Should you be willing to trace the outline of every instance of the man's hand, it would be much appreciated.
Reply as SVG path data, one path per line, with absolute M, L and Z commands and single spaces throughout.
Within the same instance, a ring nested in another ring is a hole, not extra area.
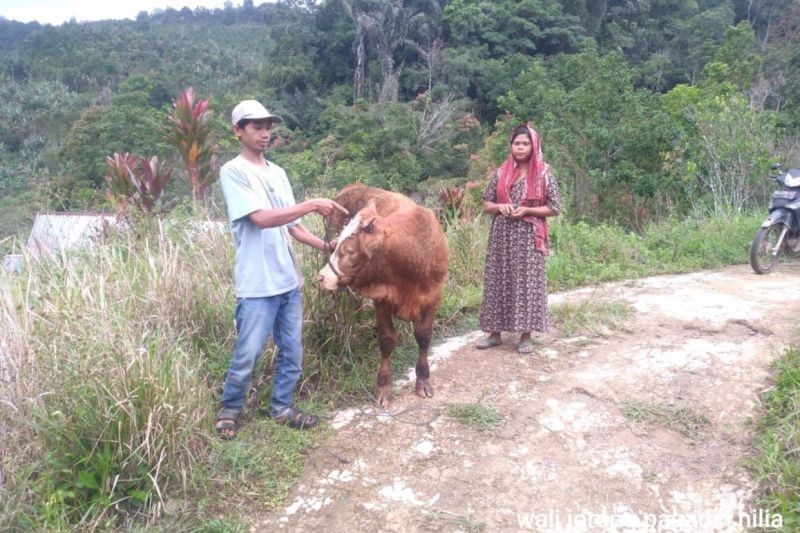
M 329 216 L 336 208 L 346 215 L 350 214 L 344 207 L 332 200 L 323 198 L 313 198 L 315 199 L 310 199 L 305 202 L 310 205 L 312 211 L 317 213 L 325 217 Z
M 331 239 L 323 244 L 323 251 L 326 253 L 332 254 L 338 244 L 336 239 Z

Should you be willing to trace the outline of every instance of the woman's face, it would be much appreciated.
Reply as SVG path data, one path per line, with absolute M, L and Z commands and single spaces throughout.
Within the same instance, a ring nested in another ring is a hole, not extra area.
M 532 144 L 530 138 L 525 134 L 520 134 L 515 136 L 511 144 L 511 151 L 514 158 L 518 163 L 524 163 L 529 161 L 532 150 Z

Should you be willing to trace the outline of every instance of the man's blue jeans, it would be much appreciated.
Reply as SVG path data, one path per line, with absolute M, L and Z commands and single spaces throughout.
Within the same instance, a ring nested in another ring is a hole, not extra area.
M 301 373 L 302 357 L 302 301 L 300 288 L 276 296 L 253 298 L 237 298 L 235 317 L 237 332 L 237 342 L 225 379 L 221 401 L 223 408 L 241 413 L 252 378 L 253 371 L 263 351 L 268 338 L 271 333 L 278 349 L 276 357 L 272 397 L 270 403 L 270 415 L 274 417 L 282 414 L 291 406 L 293 391 Z

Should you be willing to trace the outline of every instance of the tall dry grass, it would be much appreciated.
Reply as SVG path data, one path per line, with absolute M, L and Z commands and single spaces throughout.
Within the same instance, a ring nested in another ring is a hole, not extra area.
M 86 252 L 35 261 L 31 259 L 22 276 L 0 279 L 1 340 L 11 378 L 2 380 L 0 422 L 6 445 L 2 455 L 3 495 L 17 504 L 4 507 L 0 527 L 59 529 L 108 527 L 127 513 L 149 520 L 161 515 L 166 495 L 187 490 L 195 468 L 208 452 L 212 402 L 208 376 L 215 360 L 224 359 L 231 332 L 230 246 L 227 233 L 177 224 L 169 232 L 163 224 L 154 223 L 143 233 L 151 236 L 118 235 L 110 242 Z

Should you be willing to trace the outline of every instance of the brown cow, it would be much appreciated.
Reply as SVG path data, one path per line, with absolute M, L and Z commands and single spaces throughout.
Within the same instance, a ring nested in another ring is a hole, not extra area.
M 397 344 L 397 337 L 393 322 L 393 317 L 412 322 L 415 338 L 419 347 L 419 354 L 416 366 L 416 395 L 423 397 L 433 397 L 433 389 L 429 382 L 429 368 L 427 356 L 431 338 L 433 321 L 440 302 L 448 264 L 446 240 L 437 219 L 429 209 L 419 206 L 404 195 L 353 183 L 343 189 L 334 200 L 349 210 L 350 214 L 356 213 L 338 237 L 338 244 L 328 263 L 319 273 L 319 281 L 326 290 L 334 290 L 340 286 L 347 286 L 374 300 L 380 349 L 382 357 L 377 379 L 377 402 L 384 407 L 388 406 L 391 381 L 391 355 Z M 331 235 L 338 233 L 345 221 L 344 215 L 338 212 L 333 215 L 330 230 Z

